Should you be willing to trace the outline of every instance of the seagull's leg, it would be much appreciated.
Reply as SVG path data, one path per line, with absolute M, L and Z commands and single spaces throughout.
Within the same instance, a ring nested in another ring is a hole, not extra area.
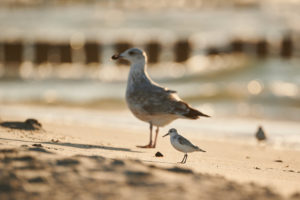
M 159 132 L 159 127 L 157 126 L 155 137 L 154 142 L 154 144 L 152 144 L 152 148 L 155 148 L 156 146 L 157 137 Z
M 150 139 L 149 144 L 148 144 L 144 146 L 138 146 L 136 147 L 143 148 L 152 148 L 152 130 L 153 126 L 151 122 L 150 124 Z

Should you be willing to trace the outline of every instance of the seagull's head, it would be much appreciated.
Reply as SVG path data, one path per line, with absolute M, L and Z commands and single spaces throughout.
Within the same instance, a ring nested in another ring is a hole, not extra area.
M 174 128 L 170 128 L 172 129 L 169 129 L 168 133 L 163 136 L 164 137 L 168 135 L 172 136 L 170 137 L 177 135 L 178 135 L 178 133 L 176 129 Z
M 136 48 L 132 48 L 128 49 L 120 54 L 116 54 L 112 56 L 112 59 L 115 60 L 120 59 L 124 59 L 130 61 L 131 63 L 146 62 L 147 58 L 146 54 L 143 50 Z

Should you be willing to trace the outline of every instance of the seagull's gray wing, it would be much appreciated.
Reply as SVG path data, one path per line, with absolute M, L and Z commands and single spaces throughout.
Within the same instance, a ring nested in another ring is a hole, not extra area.
M 153 82 L 150 84 L 144 84 L 140 82 L 140 83 L 131 88 L 126 97 L 130 102 L 132 107 L 138 107 L 139 112 L 146 114 L 153 115 L 175 115 L 192 119 L 196 119 L 200 116 L 204 116 L 209 117 L 206 115 L 193 108 L 179 98 L 176 91 L 172 90 L 162 87 L 157 84 Z
M 180 99 L 177 94 L 176 91 L 161 87 L 156 86 L 149 89 L 144 90 L 145 93 L 147 93 L 147 97 L 144 101 L 142 107 L 147 113 L 155 115 L 158 114 L 167 114 L 184 115 L 184 114 L 189 112 L 189 106 Z
M 192 119 L 196 119 L 200 117 L 201 116 L 209 117 L 209 116 L 193 108 L 189 105 L 180 99 L 176 92 L 176 91 L 171 90 L 156 85 L 152 85 L 152 87 L 143 91 L 145 93 L 147 93 L 148 98 L 143 102 L 142 107 L 146 113 L 154 115 L 159 114 L 168 114 L 175 115 Z

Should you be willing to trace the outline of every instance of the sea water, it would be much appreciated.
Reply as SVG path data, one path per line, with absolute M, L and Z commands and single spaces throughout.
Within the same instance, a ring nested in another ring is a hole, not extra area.
M 150 76 L 157 82 L 177 92 L 181 98 L 187 101 L 193 106 L 212 116 L 212 118 L 194 121 L 178 120 L 170 125 L 182 130 L 187 130 L 196 137 L 201 135 L 219 138 L 238 138 L 244 141 L 252 141 L 254 133 L 260 124 L 264 127 L 272 143 L 281 146 L 298 148 L 300 144 L 300 57 L 295 55 L 289 59 L 279 59 L 277 48 L 277 56 L 272 55 L 259 60 L 252 55 L 220 55 L 207 57 L 200 50 L 193 53 L 187 62 L 180 64 L 172 62 L 169 51 L 162 56 L 160 63 L 148 66 Z M 155 38 L 167 44 L 181 37 L 188 38 L 196 49 L 208 44 L 221 45 L 237 37 L 264 38 L 276 43 L 286 33 L 299 31 L 300 7 L 299 3 L 270 3 L 263 1 L 252 6 L 237 9 L 233 7 L 195 9 L 187 8 L 174 8 L 145 9 L 114 7 L 104 7 L 100 5 L 78 4 L 70 6 L 49 6 L 18 8 L 0 8 L 0 20 L 1 40 L 21 39 L 26 42 L 35 40 L 64 41 L 74 37 L 86 40 L 95 39 L 106 44 L 113 44 L 116 39 L 128 39 L 139 46 L 143 42 Z M 118 119 L 123 127 L 145 126 L 145 132 L 147 133 L 146 125 L 133 118 L 126 106 L 124 99 L 128 67 L 118 67 L 109 59 L 113 52 L 111 46 L 103 56 L 103 63 L 92 67 L 76 63 L 60 66 L 49 64 L 34 66 L 30 61 L 24 61 L 20 66 L 18 79 L 6 79 L 2 78 L 6 65 L 0 63 L 0 116 L 16 115 L 52 120 L 57 116 L 63 121 L 71 121 L 89 123 L 96 126 L 104 122 L 114 124 L 115 113 L 121 113 Z M 70 109 L 63 109 L 59 106 L 81 108 L 85 110 L 74 112 Z M 43 105 L 35 109 L 28 105 Z M 297 48 L 298 42 L 293 47 Z M 15 106 L 22 103 L 21 107 Z

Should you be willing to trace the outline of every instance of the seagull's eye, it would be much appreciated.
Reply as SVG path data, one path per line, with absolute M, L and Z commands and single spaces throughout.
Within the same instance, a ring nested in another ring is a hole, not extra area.
M 131 52 L 130 50 L 129 55 L 134 55 L 135 54 L 132 50 Z

